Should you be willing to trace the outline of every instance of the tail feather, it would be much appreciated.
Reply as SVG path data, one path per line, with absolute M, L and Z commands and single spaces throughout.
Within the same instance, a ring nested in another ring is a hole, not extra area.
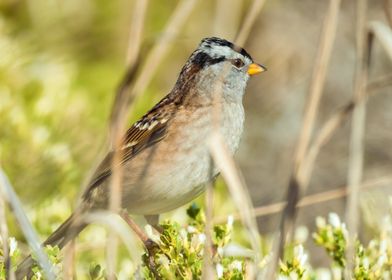
M 61 249 L 70 241 L 76 237 L 87 225 L 87 223 L 81 221 L 80 216 L 81 218 L 80 212 L 73 214 L 62 224 L 53 232 L 43 244 L 43 246 L 51 245 L 52 246 L 57 246 Z M 31 278 L 31 270 L 34 263 L 34 259 L 33 261 L 31 254 L 19 264 L 15 273 L 16 277 L 16 280 L 20 280 L 27 276 L 27 280 Z

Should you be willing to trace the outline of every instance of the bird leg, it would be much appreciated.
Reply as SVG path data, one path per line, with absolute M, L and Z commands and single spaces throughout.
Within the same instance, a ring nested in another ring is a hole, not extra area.
M 134 232 L 140 239 L 144 244 L 146 243 L 149 238 L 148 237 L 144 231 L 136 224 L 127 212 L 126 210 L 121 210 L 119 214 L 122 219 L 127 223 Z
M 156 265 L 155 263 L 154 256 L 156 252 L 159 248 L 159 245 L 149 238 L 148 237 L 144 231 L 136 224 L 130 216 L 125 210 L 121 210 L 119 214 L 120 216 L 131 228 L 140 239 L 143 243 L 147 251 L 148 255 L 148 259 L 149 267 L 151 271 L 154 275 L 156 279 L 160 279 L 159 275 L 156 269 Z

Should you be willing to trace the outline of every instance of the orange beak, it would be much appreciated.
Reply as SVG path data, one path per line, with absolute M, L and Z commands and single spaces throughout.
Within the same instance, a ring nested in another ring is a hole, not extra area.
M 251 63 L 253 64 L 250 64 L 247 71 L 248 75 L 252 76 L 258 74 L 262 72 L 267 71 L 267 68 L 265 66 L 255 63 Z

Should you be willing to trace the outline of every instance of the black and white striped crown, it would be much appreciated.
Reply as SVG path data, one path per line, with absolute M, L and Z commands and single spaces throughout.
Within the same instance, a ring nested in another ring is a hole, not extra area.
M 196 64 L 203 67 L 221 62 L 225 60 L 230 59 L 241 57 L 245 60 L 249 60 L 249 62 L 253 62 L 251 56 L 242 48 L 235 45 L 231 42 L 220 38 L 214 37 L 203 38 L 195 52 L 191 55 L 190 62 Z

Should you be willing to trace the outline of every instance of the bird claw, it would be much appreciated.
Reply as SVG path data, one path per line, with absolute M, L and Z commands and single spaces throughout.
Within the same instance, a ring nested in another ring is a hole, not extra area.
M 146 249 L 147 250 L 148 264 L 150 270 L 154 275 L 156 279 L 161 279 L 157 270 L 157 268 L 154 257 L 156 253 L 157 253 L 159 249 L 159 245 L 151 239 L 149 238 L 143 242 Z
M 155 255 L 155 254 L 159 248 L 159 245 L 151 239 L 149 237 L 145 242 L 144 240 L 144 245 L 147 251 L 149 256 L 151 256 Z

